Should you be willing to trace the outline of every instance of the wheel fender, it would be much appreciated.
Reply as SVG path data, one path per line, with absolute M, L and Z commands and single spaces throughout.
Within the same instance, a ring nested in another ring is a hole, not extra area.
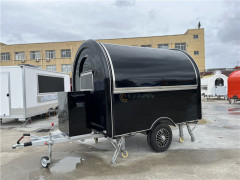
M 163 118 L 159 118 L 151 125 L 150 130 L 152 130 L 159 124 L 164 124 L 172 126 L 176 126 L 177 125 L 173 122 L 174 121 L 169 118 L 165 117 Z

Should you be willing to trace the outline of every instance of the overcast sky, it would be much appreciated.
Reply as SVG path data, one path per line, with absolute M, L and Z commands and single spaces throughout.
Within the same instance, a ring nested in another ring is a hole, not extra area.
M 130 0 L 126 1 L 120 0 L 97 1 L 67 0 L 63 1 L 47 0 L 31 0 L 25 1 L 19 0 L 15 1 L 7 0 L 1 0 L 1 37 L 0 41 L 7 44 L 15 44 L 45 42 L 68 41 L 72 41 L 92 39 L 100 39 L 117 38 L 166 35 L 183 34 L 188 28 L 196 28 L 198 21 L 201 21 L 202 27 L 205 28 L 205 44 L 206 68 L 227 67 L 234 67 L 238 64 L 240 67 L 240 1 L 170 1 L 140 1 Z

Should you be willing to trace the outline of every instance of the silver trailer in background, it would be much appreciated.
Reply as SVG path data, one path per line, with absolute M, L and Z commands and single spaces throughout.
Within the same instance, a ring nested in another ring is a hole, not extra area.
M 49 110 L 55 109 L 58 105 L 57 92 L 66 92 L 70 91 L 70 77 L 68 74 L 43 70 L 35 67 L 20 65 L 22 66 L 6 66 L 0 67 L 0 84 L 1 88 L 0 99 L 0 117 L 1 121 L 5 119 L 17 119 L 20 121 L 26 121 L 27 119 L 37 115 L 43 114 L 49 112 Z

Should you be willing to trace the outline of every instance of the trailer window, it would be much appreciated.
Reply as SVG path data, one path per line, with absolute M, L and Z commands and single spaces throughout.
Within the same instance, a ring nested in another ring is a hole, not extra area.
M 64 78 L 60 77 L 54 77 L 50 76 L 38 75 L 38 92 L 40 93 L 44 93 L 59 92 L 63 92 L 64 90 Z
M 81 91 L 88 90 L 92 91 L 93 89 L 93 74 L 91 70 L 90 72 L 86 72 L 81 74 L 80 77 L 80 89 Z
M 215 81 L 215 86 L 224 86 L 224 82 L 222 78 L 217 78 Z

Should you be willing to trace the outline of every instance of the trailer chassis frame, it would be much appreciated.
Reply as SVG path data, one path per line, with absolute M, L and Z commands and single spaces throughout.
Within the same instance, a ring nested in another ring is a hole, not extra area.
M 84 141 L 87 139 L 94 139 L 96 144 L 98 142 L 98 138 L 107 137 L 103 134 L 99 133 L 95 131 L 92 131 L 92 133 L 88 134 L 70 137 L 63 133 L 53 133 L 50 129 L 49 135 L 45 136 L 38 136 L 31 134 L 23 134 L 23 135 L 17 142 L 17 144 L 12 145 L 12 149 L 15 149 L 29 146 L 33 146 L 37 147 L 38 146 L 47 145 L 48 147 L 48 156 L 43 156 L 40 161 L 42 166 L 46 168 L 51 164 L 52 160 L 52 146 L 55 144 L 77 141 Z M 111 142 L 115 149 L 115 151 L 113 155 L 111 163 L 113 165 L 117 165 L 116 160 L 121 150 L 121 154 L 123 158 L 127 158 L 128 157 L 128 153 L 125 149 L 125 136 L 123 136 L 115 139 L 109 138 L 110 142 Z M 31 140 L 29 142 L 21 143 L 19 142 L 25 137 L 30 137 Z

